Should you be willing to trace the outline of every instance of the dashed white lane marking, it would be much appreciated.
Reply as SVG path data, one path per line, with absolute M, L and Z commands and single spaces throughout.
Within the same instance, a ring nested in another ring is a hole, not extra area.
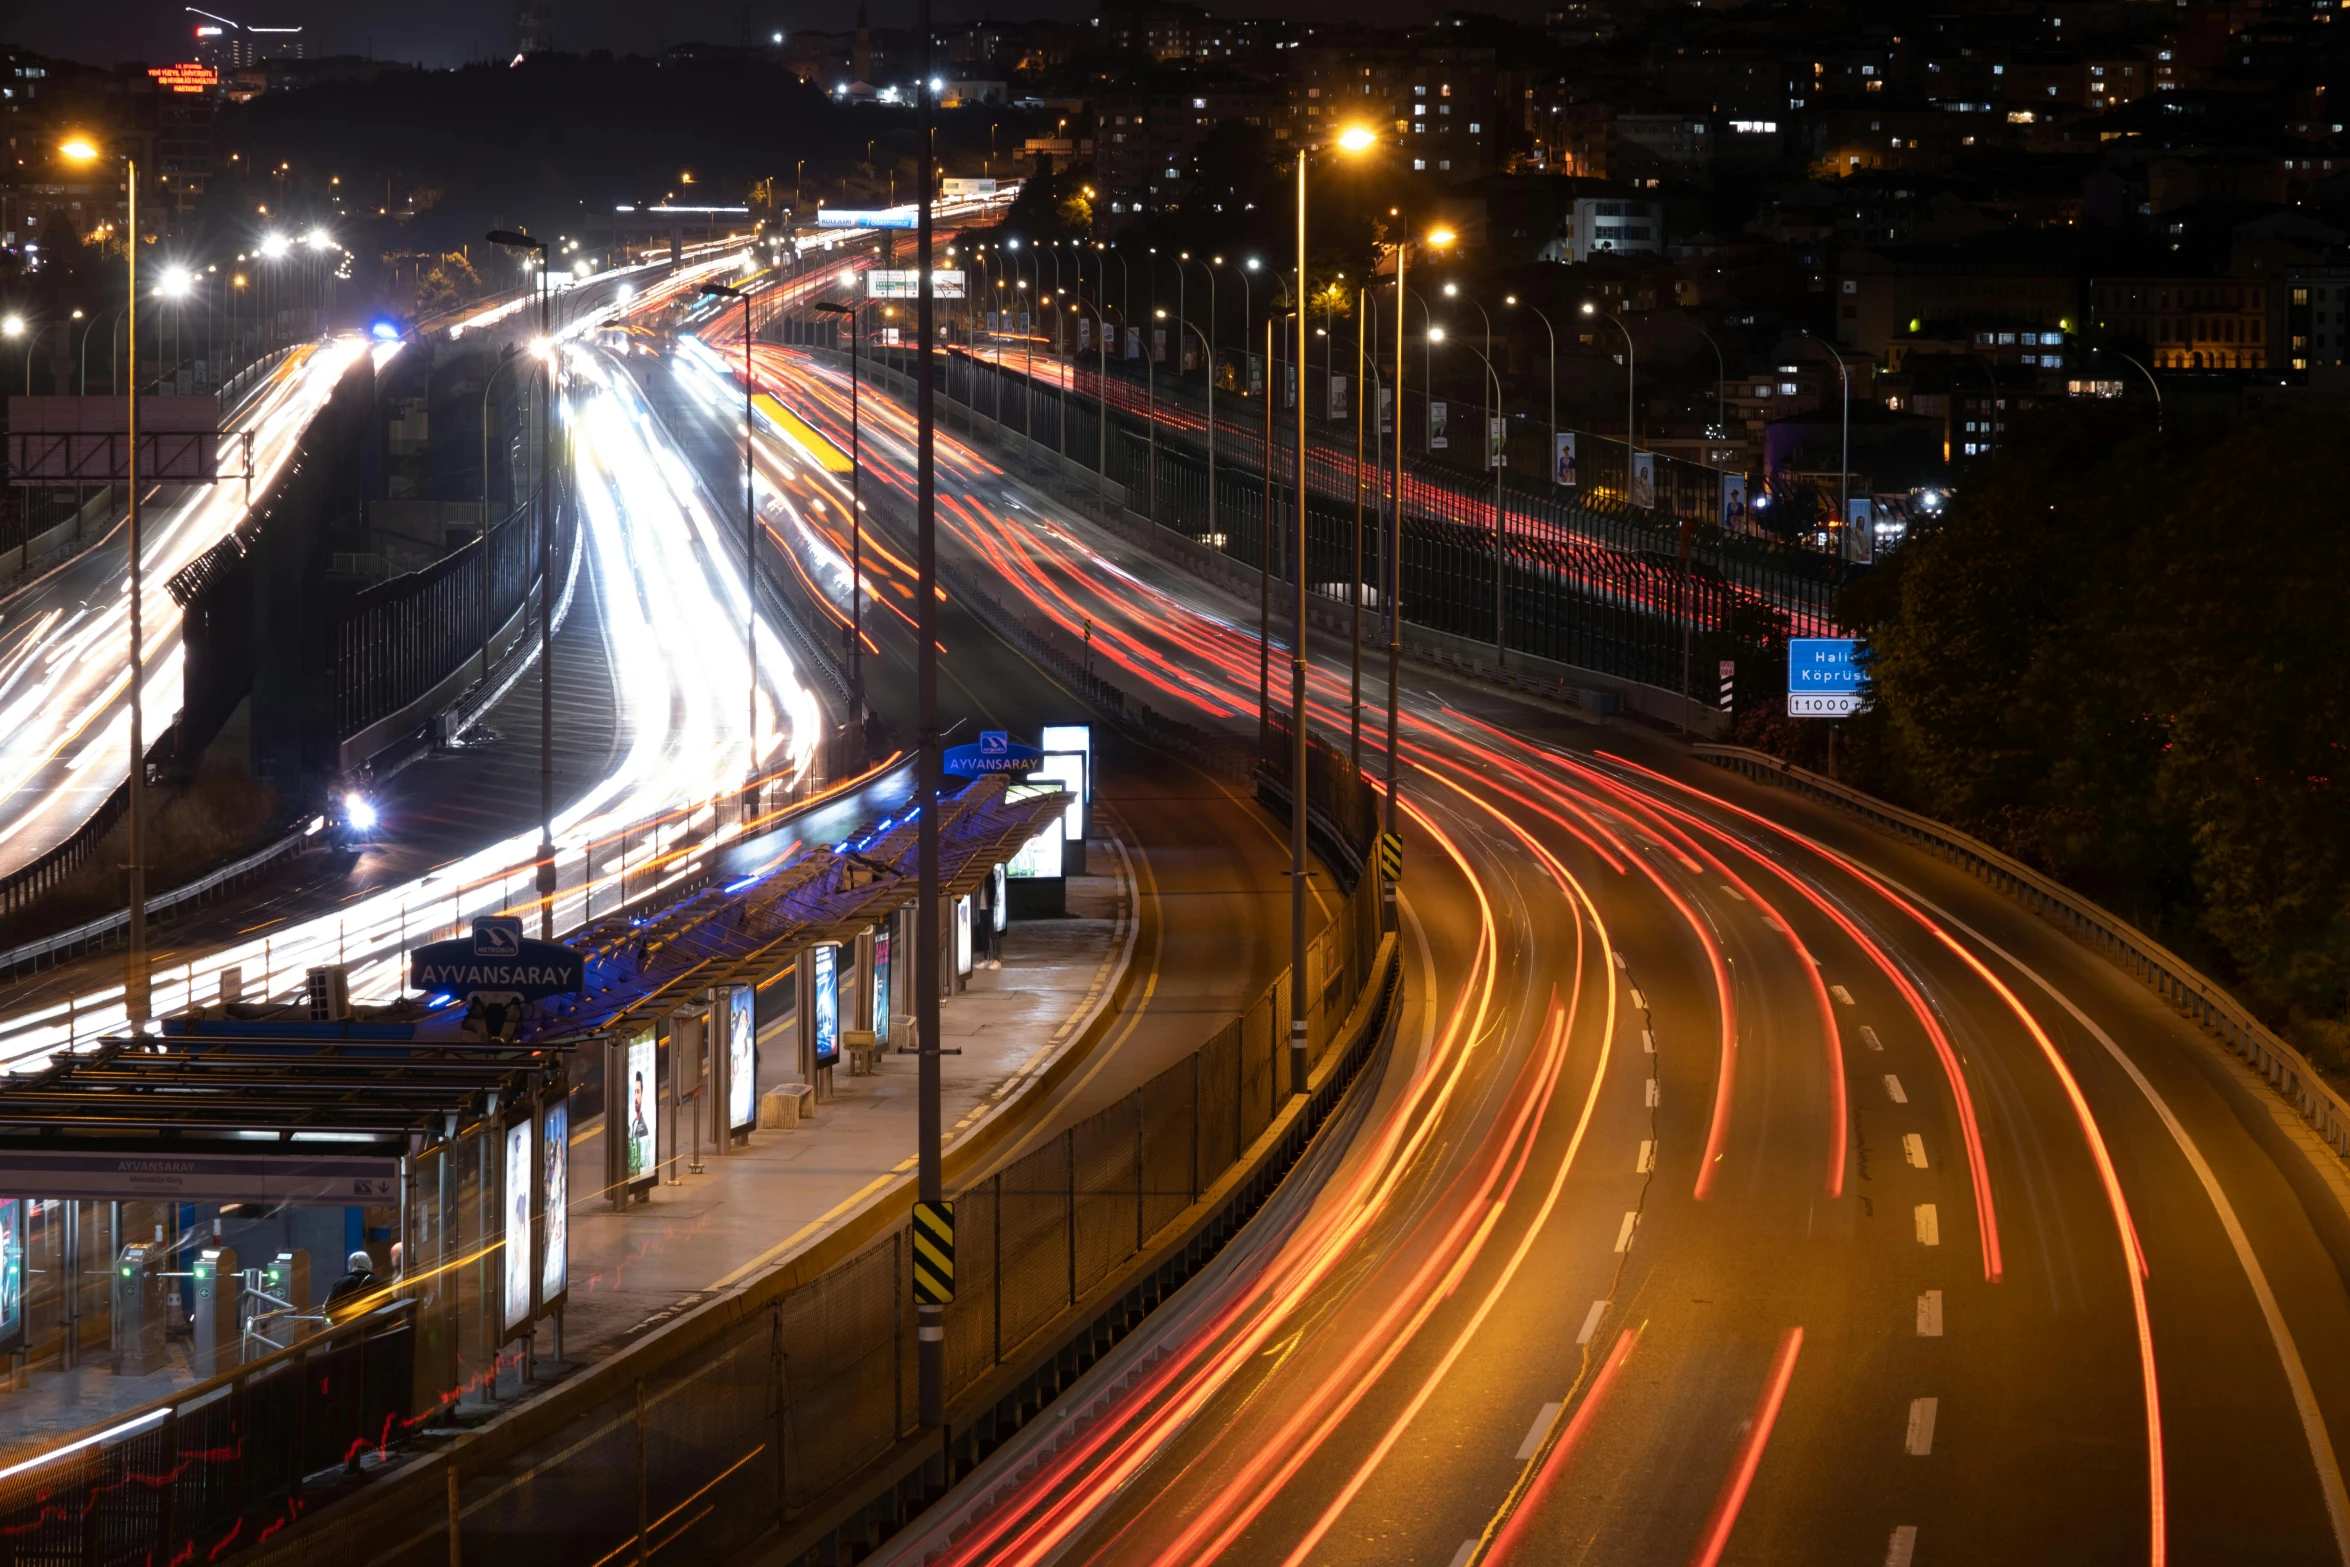
M 1776 931 L 1783 933 L 1790 933 L 1788 927 L 1776 917 L 1765 913 L 1762 917 L 1767 926 Z
M 1917 1240 L 1920 1245 L 1939 1246 L 1938 1216 L 1936 1206 L 1932 1204 L 1916 1205 L 1913 1212 Z
M 1918 1296 L 1916 1309 L 1917 1335 L 1923 1337 L 1943 1337 L 1943 1292 L 1938 1289 L 1926 1291 Z
M 1605 1314 L 1609 1302 L 1595 1299 L 1579 1331 L 1576 1341 L 1578 1345 L 1584 1345 L 1590 1342 Z
M 1867 1025 L 1860 1025 L 1859 1033 L 1865 1045 L 1872 1051 L 1882 1051 L 1883 1047 L 1878 1037 L 1872 1027 Z
M 1921 1134 L 1903 1134 L 1902 1143 L 1906 1160 L 1913 1167 L 1923 1169 L 1929 1167 Z
M 1644 1029 L 1641 1033 L 1644 1053 L 1656 1054 L 1656 1045 L 1652 1031 Z
M 1729 884 L 1725 883 L 1720 886 L 1724 893 L 1736 900 L 1742 902 L 1748 901 L 1745 896 Z
M 1540 1447 L 1545 1433 L 1563 1406 L 1562 1402 L 1548 1402 L 1541 1406 L 1527 1434 L 1515 1456 L 1517 1461 L 1522 1462 L 1534 1456 Z
M 1636 1174 L 1648 1174 L 1653 1172 L 1655 1165 L 1655 1149 L 1656 1145 L 1654 1140 L 1642 1140 L 1636 1160 Z
M 1898 1526 L 1892 1531 L 1885 1560 L 1885 1567 L 1912 1567 L 1918 1529 L 1913 1525 Z
M 1477 1538 L 1465 1540 L 1450 1562 L 1449 1567 L 1463 1567 L 1472 1560 L 1480 1543 Z
M 1897 1104 L 1905 1104 L 1909 1101 L 1897 1075 L 1885 1073 L 1883 1080 L 1886 1091 L 1893 1102 Z
M 1629 1250 L 1639 1218 L 1638 1211 L 1628 1211 L 1624 1215 L 1617 1240 L 1614 1247 L 1615 1252 L 1623 1253 Z
M 1846 988 L 1841 985 L 1830 985 L 1830 992 L 1837 1002 L 1843 1005 L 1851 1006 L 1856 1004 L 1854 999 Z
M 1630 997 L 1633 1008 L 1640 1011 L 1648 1011 L 1648 1005 L 1643 995 L 1638 989 L 1634 988 L 1630 992 Z
M 1649 1078 L 1646 1083 L 1646 1107 L 1654 1108 L 1658 1106 L 1659 1102 L 1660 1083 L 1656 1078 Z
M 1623 953 L 1619 951 L 1612 954 L 1615 967 L 1620 970 L 1624 970 L 1629 967 Z
M 1910 1456 L 1929 1456 L 1932 1450 L 1939 1399 L 1932 1397 L 1922 1397 L 1911 1400 L 1904 1448 Z

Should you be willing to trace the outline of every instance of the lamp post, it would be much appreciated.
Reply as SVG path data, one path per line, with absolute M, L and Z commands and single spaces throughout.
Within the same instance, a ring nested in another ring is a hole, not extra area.
M 1292 1093 L 1303 1094 L 1310 1088 L 1306 985 L 1307 763 L 1307 437 L 1303 374 L 1308 352 L 1307 171 L 1312 149 L 1301 146 L 1296 157 L 1296 358 L 1298 385 L 1295 412 L 1296 461 L 1292 567 L 1294 572 L 1290 760 L 1291 829 L 1290 944 L 1291 963 L 1290 1054 Z M 1367 127 L 1349 126 L 1334 139 L 1337 148 L 1352 155 L 1374 146 L 1378 139 Z
M 1350 641 L 1350 764 L 1360 773 L 1362 654 L 1363 520 L 1365 404 L 1368 394 L 1364 329 L 1367 321 L 1368 287 L 1359 288 L 1356 315 L 1356 412 L 1354 556 L 1348 591 L 1351 618 Z
M 1550 445 L 1545 455 L 1545 461 L 1550 471 L 1550 484 L 1555 489 L 1557 472 L 1556 353 L 1555 328 L 1545 312 L 1529 303 L 1525 306 L 1540 319 L 1545 327 L 1548 344 Z M 1521 303 L 1516 295 L 1509 295 L 1505 297 L 1505 306 L 1515 307 Z
M 489 443 L 488 415 L 491 391 L 498 374 L 523 357 L 510 352 L 502 358 L 485 379 L 481 401 L 482 496 L 478 530 L 483 558 L 480 613 L 481 617 L 481 680 L 486 682 L 489 677 L 492 625 L 491 594 L 492 582 L 489 539 L 491 525 Z
M 2145 378 L 2154 394 L 2157 417 L 2157 434 L 2160 435 L 2162 430 L 2162 394 L 2157 380 L 2147 366 L 2134 357 L 2117 351 L 2117 356 L 2137 369 Z
M 1494 636 L 1497 669 L 1504 666 L 1505 653 L 1504 576 L 1504 503 L 1503 484 L 1505 452 L 1496 428 L 1503 419 L 1498 413 L 1487 417 L 1487 460 L 1494 473 L 1495 505 L 1493 548 L 1495 629 Z M 1501 391 L 1498 374 L 1487 352 L 1474 348 L 1469 348 L 1480 359 L 1493 395 L 1493 407 L 1498 411 L 1501 405 Z
M 553 810 L 552 709 L 553 509 L 551 491 L 557 451 L 553 345 L 548 337 L 547 243 L 518 231 L 498 230 L 485 235 L 489 244 L 523 250 L 534 256 L 540 297 L 541 338 L 549 375 L 544 390 L 546 419 L 540 491 L 540 596 L 541 740 L 540 777 L 542 838 L 538 848 L 536 887 L 540 899 L 540 939 L 552 940 L 556 883 L 555 852 L 551 834 Z
M 746 823 L 752 815 L 752 798 L 760 760 L 758 740 L 758 665 L 756 646 L 758 569 L 757 565 L 753 422 L 753 381 L 751 295 L 745 288 L 717 282 L 703 282 L 698 286 L 701 297 L 738 301 L 742 306 L 744 339 L 743 358 L 746 584 L 746 652 L 747 678 L 746 741 L 748 752 L 742 815 Z
M 917 0 L 917 23 L 920 39 L 917 142 L 923 153 L 917 176 L 918 376 L 916 384 L 917 442 L 918 787 L 917 1006 L 918 1090 L 917 1196 L 928 1204 L 943 1201 L 940 1090 L 941 897 L 938 816 L 941 759 L 937 715 L 937 609 L 936 574 L 933 202 L 935 162 L 930 155 L 935 90 L 931 90 L 932 0 Z M 927 1429 L 943 1425 L 944 1347 L 943 1305 L 925 1302 L 917 1304 L 918 1416 Z
M 1849 381 L 1845 362 L 1839 352 L 1816 333 L 1803 328 L 1803 335 L 1809 337 L 1827 351 L 1835 361 L 1839 372 L 1842 421 L 1840 453 L 1839 496 L 1836 524 L 1839 530 L 1848 526 L 1849 500 Z M 1992 416 L 1996 421 L 1996 407 Z
M 1630 504 L 1636 439 L 1635 349 L 1632 337 L 1622 321 L 1611 313 L 1599 309 L 1595 303 L 1586 300 L 1580 308 L 1585 317 L 1603 317 L 1618 327 L 1626 342 L 1627 400 L 1626 466 L 1624 480 L 1625 503 Z
M 1395 334 L 1393 464 L 1387 592 L 1388 629 L 1386 741 L 1386 829 L 1389 834 L 1399 833 L 1399 731 L 1401 627 L 1400 587 L 1404 499 L 1404 416 L 1407 277 L 1410 243 L 1400 241 L 1396 247 L 1397 325 Z M 1441 250 L 1454 243 L 1454 231 L 1440 227 L 1429 234 L 1426 241 Z M 1383 900 L 1389 928 L 1394 928 L 1393 887 L 1390 882 Z
M 1214 403 L 1214 381 L 1211 373 L 1207 388 L 1207 420 L 1210 437 L 1207 452 L 1207 533 L 1212 539 L 1216 534 L 1215 444 L 1213 436 L 1215 426 Z M 1212 361 L 1213 355 L 1212 339 L 1195 324 L 1186 321 L 1180 324 L 1202 340 L 1204 354 Z
M 130 1034 L 141 1034 L 150 1015 L 150 989 L 147 962 L 144 858 L 146 819 L 143 710 L 142 521 L 137 469 L 138 441 L 138 385 L 135 371 L 138 231 L 136 208 L 138 177 L 135 157 L 125 156 L 127 309 L 132 367 L 126 421 L 127 544 L 128 562 L 128 671 L 130 706 L 129 750 L 126 780 L 127 857 L 127 915 L 125 977 L 125 1014 Z M 102 156 L 95 144 L 77 136 L 62 145 L 58 151 L 72 163 L 90 163 Z
M 1713 350 L 1717 360 L 1717 398 L 1716 427 L 1720 438 L 1727 440 L 1724 385 L 1726 381 L 1726 363 L 1719 344 L 1693 315 L 1684 314 L 1680 317 L 1706 341 Z
M 862 581 L 861 562 L 861 434 L 858 389 L 858 351 L 861 334 L 856 325 L 856 305 L 817 300 L 813 308 L 820 313 L 846 318 L 850 327 L 852 371 L 851 576 L 849 654 L 852 704 L 861 723 L 865 707 L 861 673 L 862 636 L 861 627 Z

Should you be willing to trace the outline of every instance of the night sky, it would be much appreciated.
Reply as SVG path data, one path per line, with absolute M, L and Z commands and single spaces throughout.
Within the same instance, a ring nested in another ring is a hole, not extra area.
M 251 25 L 302 25 L 310 32 L 310 54 L 368 54 L 444 67 L 498 55 L 510 45 L 516 5 L 513 0 L 271 0 L 260 6 L 218 0 L 209 8 Z M 560 0 L 552 6 L 556 47 L 568 51 L 650 52 L 680 41 L 740 42 L 801 26 L 845 28 L 854 6 L 837 0 L 665 0 L 657 6 L 638 0 Z M 52 0 L 0 0 L 0 42 L 94 64 L 187 57 L 194 20 L 171 0 L 114 0 L 95 6 Z M 1390 0 L 1278 0 L 1273 5 L 1231 7 L 1235 14 L 1275 12 L 1308 20 L 1408 21 L 1436 15 L 1447 7 Z M 1093 0 L 1041 0 L 1013 5 L 972 0 L 933 0 L 938 21 L 955 21 L 990 15 L 1079 19 L 1099 11 Z M 870 11 L 874 25 L 911 25 L 914 13 L 909 0 L 879 0 Z M 1528 8 L 1503 4 L 1504 14 Z

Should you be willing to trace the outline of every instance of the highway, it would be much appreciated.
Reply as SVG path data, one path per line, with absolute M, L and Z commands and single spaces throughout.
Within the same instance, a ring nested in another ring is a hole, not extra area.
M 568 330 L 563 352 L 564 417 L 576 434 L 576 492 L 584 543 L 557 595 L 593 594 L 615 683 L 618 739 L 610 769 L 558 804 L 556 929 L 573 929 L 589 914 L 688 874 L 742 830 L 733 795 L 753 773 L 789 784 L 803 778 L 828 720 L 772 622 L 760 622 L 757 730 L 751 735 L 743 627 L 746 608 L 738 509 L 705 492 L 662 442 L 623 360 L 589 344 L 596 320 L 585 315 Z M 155 970 L 153 1004 L 159 1016 L 214 999 L 223 967 L 239 968 L 248 999 L 298 996 L 307 964 L 347 962 L 354 1001 L 387 1002 L 406 992 L 405 950 L 463 929 L 481 912 L 532 912 L 536 829 L 491 842 L 422 874 L 360 891 L 336 908 L 195 951 L 181 951 Z M 41 986 L 38 998 L 0 1012 L 0 1066 L 17 1066 L 122 1028 L 123 987 L 96 963 L 70 970 L 83 983 Z
M 129 738 L 129 587 L 127 523 L 117 522 L 101 542 L 0 600 L 0 876 L 28 865 L 79 828 L 126 776 Z M 241 473 L 212 485 L 173 486 L 143 508 L 145 572 L 142 610 L 146 665 L 146 741 L 151 744 L 180 708 L 183 655 L 179 606 L 167 590 L 168 579 L 244 519 L 248 488 Z M 221 467 L 242 469 L 247 433 L 251 435 L 251 496 L 262 495 L 343 373 L 368 345 L 353 336 L 294 349 L 226 424 Z
M 1954 871 L 1855 826 L 1702 766 L 1650 731 L 1581 720 L 1411 671 L 1404 720 L 1406 1019 L 1361 1126 L 1309 1195 L 1126 1343 L 1071 1400 L 1089 1424 L 1036 1423 L 892 1548 L 888 1559 L 1003 1562 L 1634 1562 L 2350 1560 L 2350 1519 L 2332 1434 L 2350 1428 L 2350 1209 L 2340 1166 L 2310 1163 L 2286 1111 L 2125 977 Z M 1199 585 L 940 433 L 941 555 L 992 577 L 1035 623 L 1086 634 L 1107 676 L 1195 721 L 1253 728 L 1254 608 Z M 758 351 L 761 377 L 815 429 L 846 444 L 845 376 L 794 353 Z M 866 404 L 867 494 L 910 486 L 911 429 L 902 409 Z M 1342 740 L 1347 724 L 1344 650 L 1315 639 L 1314 721 Z M 841 553 L 830 516 L 789 518 L 809 557 Z M 866 590 L 887 607 L 892 580 L 876 569 Z

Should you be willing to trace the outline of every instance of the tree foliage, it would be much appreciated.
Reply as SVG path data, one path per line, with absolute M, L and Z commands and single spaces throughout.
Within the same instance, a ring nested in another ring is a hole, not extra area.
M 2350 994 L 2350 678 L 2342 635 L 2350 546 L 2342 521 L 2341 409 L 2315 408 L 2225 423 L 2173 413 L 2168 437 L 2157 437 L 2141 408 L 2070 413 L 2021 436 L 1959 500 L 1945 525 L 1912 542 L 1845 595 L 1844 617 L 1867 642 L 1875 706 L 1846 732 L 1861 780 L 2047 869 L 2221 970 L 2257 1006 L 2306 1030 L 2343 1017 Z

